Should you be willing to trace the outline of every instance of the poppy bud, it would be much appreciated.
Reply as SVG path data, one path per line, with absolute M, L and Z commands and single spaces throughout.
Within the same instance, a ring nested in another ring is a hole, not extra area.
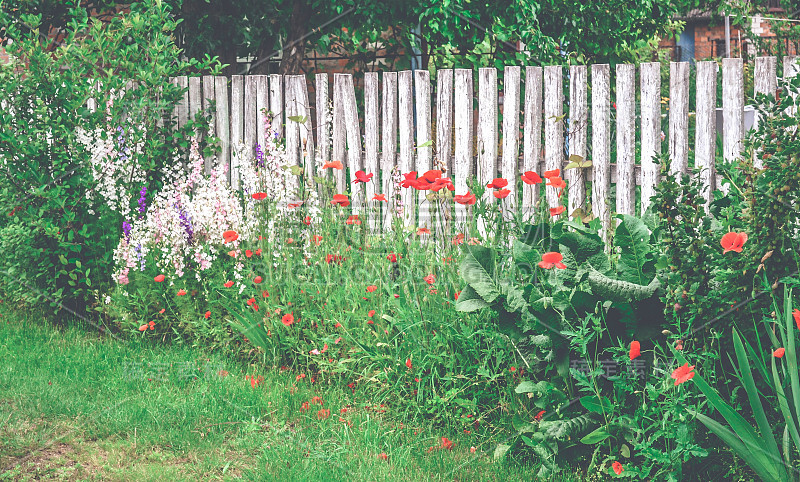
M 673 306 L 674 311 L 679 311 L 681 309 L 681 305 L 679 303 L 675 303 Z

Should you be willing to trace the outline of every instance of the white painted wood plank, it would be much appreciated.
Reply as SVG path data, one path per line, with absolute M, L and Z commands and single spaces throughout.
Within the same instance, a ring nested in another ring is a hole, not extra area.
M 367 220 L 371 230 L 376 232 L 378 225 L 380 210 L 380 204 L 376 204 L 373 198 L 379 191 L 381 173 L 378 168 L 378 141 L 379 137 L 378 118 L 378 98 L 379 80 L 377 72 L 366 72 L 364 76 L 364 114 L 365 136 L 365 152 L 364 169 L 366 173 L 374 175 L 372 180 L 365 185 L 365 195 Z M 375 206 L 379 207 L 376 212 Z
M 347 165 L 346 152 L 346 132 L 344 120 L 344 74 L 335 73 L 333 76 L 334 81 L 333 96 L 332 154 L 331 161 L 338 161 L 342 163 L 343 167 Z M 347 189 L 346 169 L 341 170 L 335 169 L 331 169 L 333 175 L 336 183 L 338 193 L 345 193 Z
M 258 119 L 260 115 L 258 111 L 257 96 L 257 87 L 258 77 L 254 75 L 246 75 L 244 78 L 244 102 L 243 125 L 243 140 L 245 147 L 244 153 L 248 156 L 255 157 L 255 145 L 257 141 Z
M 330 98 L 329 100 L 328 73 L 315 74 L 316 113 L 318 156 L 319 160 L 324 163 L 330 160 L 331 138 L 331 131 L 330 133 L 331 123 L 329 107 Z
M 497 71 L 494 67 L 479 69 L 479 105 L 477 142 L 478 164 L 478 182 L 484 186 L 491 182 L 496 176 L 497 172 L 498 128 L 498 104 Z M 493 195 L 494 189 L 485 189 L 484 199 L 491 203 L 496 200 Z
M 202 110 L 203 100 L 202 92 L 201 77 L 197 76 L 188 78 L 189 90 L 189 119 L 194 121 L 196 114 Z
M 242 75 L 233 75 L 231 78 L 231 102 L 230 117 L 231 121 L 230 128 L 231 143 L 230 160 L 230 182 L 233 189 L 239 189 L 239 166 L 243 161 L 242 157 L 246 155 L 243 139 L 244 135 L 244 124 L 243 120 L 244 108 L 244 81 Z
M 278 137 L 284 137 L 284 133 L 283 129 L 285 120 L 283 108 L 284 104 L 283 100 L 284 82 L 283 75 L 273 74 L 269 76 L 269 87 L 270 97 L 269 104 L 273 115 L 272 124 L 274 131 L 278 133 Z
M 178 128 L 181 128 L 186 125 L 189 113 L 189 95 L 188 90 L 182 94 L 181 99 L 175 106 L 175 114 Z M 187 76 L 180 76 L 173 79 L 175 84 L 182 89 L 188 89 L 188 80 Z
M 216 110 L 208 111 L 215 100 L 215 80 L 214 76 L 203 76 L 202 89 L 202 105 L 203 111 L 209 112 L 211 117 L 207 134 L 210 137 L 216 137 Z M 215 160 L 214 157 L 209 157 L 205 159 L 205 173 L 210 174 L 213 168 Z
M 585 160 L 587 156 L 588 120 L 588 94 L 587 90 L 588 70 L 585 65 L 572 65 L 570 69 L 570 103 L 568 145 L 570 157 L 575 154 Z M 568 214 L 572 213 L 579 208 L 585 209 L 586 199 L 586 189 L 583 168 L 577 168 L 566 171 L 565 178 L 567 182 L 568 198 Z
M 742 149 L 742 141 L 744 134 L 744 94 L 743 71 L 743 60 L 739 58 L 724 58 L 723 63 L 722 81 L 723 109 L 723 160 L 728 163 L 732 162 L 740 156 Z M 727 186 L 721 186 L 721 176 L 717 177 L 718 188 L 727 193 Z
M 216 120 L 216 128 L 217 136 L 220 140 L 220 153 L 218 157 L 218 164 L 225 169 L 228 182 L 230 182 L 230 150 L 231 146 L 230 129 L 229 97 L 228 92 L 228 77 L 218 76 L 215 79 Z
M 531 171 L 541 176 L 542 137 L 542 93 L 543 71 L 542 67 L 526 66 L 525 91 L 524 122 L 523 172 Z M 523 218 L 532 222 L 541 189 L 543 183 L 530 185 L 523 183 L 522 192 L 522 200 Z
M 564 132 L 562 66 L 545 66 L 544 71 L 544 121 L 545 143 L 545 170 L 563 169 L 564 156 Z M 546 190 L 547 205 L 552 209 L 561 204 L 558 195 L 558 189 L 549 186 Z
M 608 240 L 611 226 L 610 192 L 610 69 L 609 64 L 594 64 L 592 68 L 592 151 L 593 161 L 592 172 L 592 209 L 593 215 L 601 220 L 602 226 L 601 234 L 604 240 Z
M 641 120 L 641 158 L 640 162 L 642 175 L 641 188 L 641 208 L 640 213 L 644 214 L 650 204 L 650 199 L 655 193 L 656 187 L 659 181 L 659 165 L 654 162 L 654 158 L 660 156 L 662 151 L 661 130 L 661 80 L 660 69 L 661 65 L 658 61 L 640 64 Z
M 707 202 L 704 208 L 708 209 L 708 203 L 713 200 L 713 191 L 715 187 L 715 163 L 717 134 L 716 129 L 716 101 L 718 64 L 713 61 L 696 63 L 696 135 L 695 144 L 695 168 L 700 170 L 700 178 L 704 188 L 703 196 Z
M 262 151 L 266 152 L 266 148 L 267 136 L 273 136 L 268 132 L 271 127 L 267 122 L 265 111 L 269 112 L 270 108 L 269 99 L 269 80 L 267 75 L 258 75 L 256 82 L 256 106 L 257 110 L 256 119 L 256 141 L 261 147 Z
M 400 178 L 400 172 L 396 165 L 397 147 L 397 131 L 398 113 L 397 109 L 398 95 L 397 88 L 398 76 L 397 72 L 383 72 L 382 77 L 383 82 L 382 89 L 382 127 L 381 132 L 382 136 L 381 155 L 381 178 L 383 189 L 387 202 L 383 204 L 383 226 L 386 231 L 392 228 L 392 224 L 397 212 L 398 205 L 397 200 L 400 193 L 397 190 L 396 178 Z
M 754 76 L 754 99 L 759 94 L 772 95 L 774 98 L 777 88 L 777 57 L 772 56 L 768 57 L 757 57 L 755 61 Z M 763 162 L 759 152 L 755 152 L 753 160 L 756 168 L 763 168 Z M 753 129 L 758 129 L 760 113 L 756 109 L 754 121 Z
M 635 154 L 635 103 L 636 97 L 635 66 L 630 64 L 616 64 L 616 112 L 617 156 L 616 161 L 617 167 L 616 200 L 616 212 L 631 215 L 635 213 L 635 181 L 634 176 Z
M 517 197 L 519 174 L 519 144 L 520 92 L 521 71 L 519 66 L 506 66 L 504 70 L 503 87 L 503 124 L 501 174 L 508 182 L 509 195 L 501 203 L 504 213 L 510 217 L 518 208 Z
M 444 166 L 447 176 L 452 176 L 453 170 L 453 90 L 454 74 L 453 69 L 441 69 L 436 72 L 437 78 L 436 101 L 437 99 L 436 120 L 436 156 L 438 157 L 440 164 Z
M 431 114 L 431 90 L 430 75 L 427 70 L 415 70 L 414 75 L 416 122 L 416 167 L 420 176 L 432 168 L 432 155 L 433 149 L 432 145 Z M 432 225 L 431 214 L 431 203 L 425 198 L 430 191 L 418 191 L 419 211 L 418 226 L 430 229 Z M 429 144 L 423 148 L 423 144 Z
M 364 192 L 362 184 L 352 184 L 355 179 L 355 172 L 362 169 L 362 142 L 353 79 L 352 74 L 343 74 L 343 99 L 344 117 L 347 145 L 347 156 L 348 166 L 350 174 L 349 179 L 351 187 L 351 211 L 355 214 L 359 214 L 362 212 Z
M 688 119 L 689 103 L 689 62 L 670 62 L 670 69 L 669 129 L 669 140 L 670 172 L 674 175 L 678 176 L 688 171 L 688 133 L 689 123 Z
M 406 174 L 414 170 L 413 146 L 414 138 L 413 109 L 413 73 L 407 70 L 398 73 L 398 115 L 399 138 L 399 164 L 401 174 Z M 401 191 L 402 215 L 405 227 L 415 227 L 416 219 L 416 206 L 414 193 L 412 188 L 403 188 Z
M 313 188 L 316 172 L 314 134 L 314 130 L 312 122 L 312 115 L 307 83 L 305 75 L 298 75 L 295 84 L 298 113 L 306 120 L 298 125 L 300 142 L 301 164 L 304 168 L 304 184 L 309 189 Z
M 473 100 L 474 96 L 473 87 L 473 71 L 469 69 L 454 69 L 454 122 L 455 126 L 454 141 L 453 181 L 455 188 L 454 195 L 464 195 L 468 192 L 467 180 L 469 176 L 473 158 Z M 456 203 L 456 222 L 459 230 L 466 221 L 467 207 Z

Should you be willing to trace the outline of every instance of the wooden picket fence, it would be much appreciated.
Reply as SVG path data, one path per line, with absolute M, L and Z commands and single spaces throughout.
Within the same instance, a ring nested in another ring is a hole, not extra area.
M 702 169 L 707 199 L 720 185 L 714 170 L 717 134 L 716 120 L 718 63 L 696 62 L 695 137 L 689 140 L 689 62 L 670 63 L 668 103 L 662 104 L 660 63 L 643 63 L 638 67 L 640 111 L 637 119 L 636 65 L 616 65 L 615 78 L 616 163 L 611 163 L 612 73 L 609 64 L 569 66 L 569 99 L 565 102 L 563 87 L 564 66 L 504 67 L 501 104 L 498 92 L 498 70 L 490 67 L 478 70 L 477 121 L 472 108 L 475 94 L 472 69 L 438 69 L 434 91 L 428 71 L 372 72 L 364 76 L 363 123 L 360 119 L 352 74 L 333 74 L 332 112 L 329 116 L 329 74 L 316 74 L 313 88 L 316 109 L 312 109 L 307 78 L 302 75 L 272 75 L 181 77 L 172 81 L 188 89 L 175 112 L 179 125 L 215 100 L 211 133 L 222 141 L 218 162 L 230 163 L 232 185 L 238 186 L 237 159 L 232 160 L 232 144 L 244 143 L 248 153 L 264 143 L 265 119 L 260 113 L 265 107 L 274 113 L 273 126 L 284 138 L 292 164 L 303 166 L 307 181 L 319 175 L 313 158 L 342 161 L 349 169 L 334 172 L 339 192 L 350 191 L 353 199 L 369 200 L 379 191 L 393 198 L 392 169 L 397 165 L 401 173 L 445 167 L 459 195 L 467 191 L 466 179 L 473 174 L 483 184 L 502 176 L 514 185 L 521 172 L 563 168 L 572 154 L 585 158 L 590 145 L 592 167 L 563 171 L 568 185 L 567 214 L 586 203 L 586 182 L 591 182 L 591 212 L 610 227 L 612 212 L 635 214 L 635 187 L 641 186 L 641 212 L 645 210 L 658 182 L 658 169 L 652 158 L 662 153 L 662 115 L 668 115 L 667 144 L 672 173 L 687 172 L 690 144 L 693 140 L 695 168 Z M 722 61 L 723 159 L 728 162 L 740 155 L 744 133 L 745 94 L 742 58 L 729 58 Z M 758 57 L 754 66 L 755 93 L 774 93 L 777 88 L 777 58 Z M 505 210 L 531 209 L 542 194 L 542 185 L 523 185 L 520 199 L 515 188 L 502 203 Z M 370 209 L 370 226 L 390 226 L 396 210 L 384 208 L 380 221 Z M 375 183 L 352 184 L 356 170 L 375 174 Z M 797 74 L 796 57 L 783 58 L 785 78 Z M 552 207 L 559 204 L 555 188 L 546 188 L 545 201 Z M 401 194 L 404 207 L 413 205 L 415 193 L 405 188 Z M 416 225 L 415 210 L 405 208 L 403 215 L 406 225 Z M 419 224 L 427 225 L 426 203 L 419 203 Z M 432 135 L 433 98 L 435 102 L 435 140 Z M 465 207 L 456 205 L 456 215 L 463 220 Z M 640 159 L 636 159 L 636 138 L 640 140 Z M 611 199 L 611 183 L 616 184 L 616 199 Z M 353 203 L 354 213 L 363 207 Z M 524 76 L 524 97 L 520 94 Z

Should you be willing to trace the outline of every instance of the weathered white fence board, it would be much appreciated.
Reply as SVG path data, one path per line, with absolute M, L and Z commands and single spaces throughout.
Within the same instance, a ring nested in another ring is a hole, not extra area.
M 413 73 L 407 70 L 398 73 L 398 116 L 399 138 L 399 162 L 400 172 L 404 174 L 414 171 L 413 144 L 414 134 L 413 111 Z M 413 191 L 409 189 L 401 189 L 402 217 L 405 226 L 412 226 L 415 222 L 416 210 L 415 197 Z
M 641 63 L 640 70 L 641 108 L 641 169 L 642 173 L 641 194 L 641 213 L 645 212 L 650 203 L 650 198 L 654 195 L 659 176 L 659 166 L 654 162 L 654 158 L 660 156 L 662 151 L 661 144 L 661 89 L 660 62 Z
M 715 167 L 714 162 L 716 151 L 716 99 L 718 66 L 715 61 L 697 62 L 696 119 L 695 158 L 695 168 L 700 170 L 701 180 L 704 186 L 704 196 L 706 200 L 706 209 L 708 208 L 708 204 L 713 198 L 713 187 L 715 182 Z
M 526 67 L 525 89 L 523 147 L 523 173 L 529 171 L 542 175 L 540 171 L 542 150 L 542 93 L 543 71 L 542 67 Z M 531 184 L 523 183 L 522 205 L 527 212 L 523 212 L 524 219 L 532 219 L 540 196 L 542 184 Z
M 396 162 L 398 113 L 397 106 L 398 101 L 397 80 L 398 76 L 396 72 L 383 72 L 382 77 L 382 141 L 381 172 L 383 192 L 387 201 L 384 205 L 383 227 L 387 230 L 391 228 L 398 208 L 395 174 Z
M 455 195 L 463 195 L 467 193 L 467 179 L 471 173 L 470 168 L 473 156 L 473 72 L 469 69 L 454 69 L 454 101 L 455 136 L 454 151 L 454 164 L 453 171 L 455 190 Z M 460 224 L 466 221 L 467 209 L 464 205 L 456 204 L 456 220 Z
M 563 84 L 562 80 L 563 70 L 561 66 L 546 66 L 544 70 L 544 120 L 545 142 L 545 169 L 549 170 L 560 169 L 564 167 L 564 134 L 563 127 L 564 123 L 563 106 Z M 546 190 L 547 205 L 551 208 L 557 207 L 560 203 L 558 196 L 558 189 L 549 186 Z
M 617 64 L 616 69 L 616 77 L 617 155 L 616 160 L 618 177 L 616 187 L 616 212 L 624 214 L 634 214 L 635 192 L 635 182 L 633 173 L 635 162 L 635 66 L 627 64 Z
M 495 178 L 496 172 L 498 141 L 497 125 L 498 121 L 498 106 L 497 73 L 496 68 L 480 68 L 479 73 L 479 94 L 477 146 L 478 156 L 478 182 L 485 186 Z M 494 199 L 492 188 L 484 191 L 484 198 L 489 202 Z
M 380 186 L 380 179 L 381 173 L 378 169 L 378 141 L 379 137 L 378 126 L 378 72 L 365 73 L 364 84 L 364 118 L 365 144 L 364 171 L 373 175 L 372 180 L 365 185 L 365 197 L 367 209 L 368 223 L 372 232 L 377 229 L 379 216 L 371 208 L 377 204 L 372 200 L 376 192 L 376 186 Z
M 430 73 L 426 70 L 415 70 L 414 75 L 416 118 L 416 169 L 420 176 L 431 169 L 432 151 L 431 110 Z M 426 228 L 431 228 L 431 205 L 426 198 L 428 191 L 420 190 L 418 195 L 419 205 L 419 226 Z
M 678 176 L 688 170 L 689 94 L 689 62 L 670 62 L 670 69 L 669 127 L 669 140 L 670 172 Z
M 727 162 L 731 162 L 740 156 L 742 148 L 742 140 L 744 136 L 744 98 L 743 65 L 742 59 L 732 58 L 724 58 L 722 67 L 723 123 L 723 159 Z M 717 188 L 722 190 L 721 179 L 717 178 Z
M 570 157 L 574 155 L 586 160 L 587 154 L 588 109 L 587 88 L 587 66 L 576 66 L 570 66 L 570 103 L 568 143 Z M 568 214 L 573 213 L 576 209 L 585 207 L 585 189 L 584 170 L 580 168 L 567 170 L 565 174 L 568 192 Z
M 436 154 L 440 163 L 445 169 L 448 177 L 452 177 L 453 165 L 452 153 L 453 123 L 453 90 L 454 74 L 452 69 L 437 70 L 436 107 Z
M 592 212 L 594 216 L 600 219 L 604 228 L 604 237 L 609 235 L 609 229 L 611 225 L 610 192 L 611 181 L 610 176 L 610 158 L 611 154 L 610 143 L 610 66 L 606 64 L 597 64 L 592 66 L 592 144 L 593 162 L 592 171 L 594 175 L 592 182 Z
M 503 122 L 501 176 L 509 181 L 508 188 L 510 192 L 501 205 L 504 213 L 510 213 L 517 210 L 517 191 L 516 187 L 519 174 L 519 124 L 520 102 L 520 67 L 505 67 L 503 82 Z

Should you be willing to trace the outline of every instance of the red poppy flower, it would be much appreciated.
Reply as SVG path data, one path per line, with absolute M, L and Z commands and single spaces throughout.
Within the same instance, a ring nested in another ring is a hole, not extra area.
M 503 199 L 507 197 L 510 193 L 511 191 L 507 189 L 503 189 L 499 191 L 496 191 L 493 193 L 495 197 L 499 199 Z
M 616 461 L 612 463 L 612 468 L 616 475 L 620 475 L 624 470 L 622 465 L 620 462 Z
M 555 267 L 559 269 L 566 269 L 566 266 L 562 262 L 563 257 L 560 253 L 556 252 L 549 252 L 542 255 L 542 261 L 538 262 L 538 266 L 544 269 L 551 269 Z
M 260 248 L 255 251 L 255 255 L 260 256 L 262 251 L 261 248 Z
M 429 448 L 428 451 L 429 452 L 440 449 L 447 450 L 452 450 L 454 445 L 454 443 L 445 437 L 441 437 L 441 442 L 439 446 L 434 446 Z
M 437 192 L 441 190 L 442 188 L 446 188 L 451 191 L 455 191 L 455 187 L 452 182 L 451 178 L 439 178 L 434 181 L 430 188 L 432 191 Z
M 252 251 L 248 249 L 245 252 L 246 257 L 248 258 L 252 257 L 253 253 Z
M 253 194 L 252 193 L 252 198 L 256 200 L 260 201 L 264 199 L 268 196 L 267 193 L 262 192 L 258 192 Z
M 347 226 L 348 225 L 361 225 L 362 221 L 360 220 L 358 215 L 350 215 L 346 221 Z
M 254 283 L 256 284 L 260 284 L 262 281 L 262 277 L 260 276 L 256 276 L 253 280 Z
M 488 184 L 487 183 L 487 188 L 501 189 L 507 186 L 508 185 L 508 181 L 506 179 L 502 178 L 495 178 L 493 181 Z
M 239 238 L 239 236 L 237 232 L 232 230 L 228 230 L 223 233 L 224 244 L 235 241 Z
M 385 452 L 381 452 L 383 453 L 377 455 L 377 458 L 384 460 L 388 460 L 388 456 Z
M 398 255 L 392 252 L 388 256 L 387 254 L 387 258 L 390 262 L 395 263 L 397 262 L 398 256 Z
M 301 405 L 300 409 L 301 411 L 305 411 L 309 409 L 310 407 L 310 403 L 308 402 L 303 402 Z
M 476 196 L 472 193 L 468 192 L 463 195 L 454 195 L 454 202 L 464 205 L 474 205 L 476 202 Z
M 800 331 L 800 309 L 794 309 L 794 311 L 792 313 L 793 317 L 798 328 Z
M 739 233 L 733 232 L 729 232 L 724 235 L 721 239 L 720 244 L 724 248 L 723 255 L 729 251 L 734 251 L 738 253 L 742 253 L 742 248 L 748 238 L 747 234 L 744 232 Z
M 306 225 L 308 226 L 311 225 L 311 218 L 310 216 L 306 216 L 303 220 L 302 222 Z
M 151 330 L 152 329 L 153 329 L 155 324 L 154 321 L 151 320 L 148 324 Z
M 293 312 L 292 313 L 286 314 L 282 317 L 281 322 L 287 327 L 291 325 L 295 322 L 295 317 L 294 319 Z
M 320 409 L 317 414 L 317 418 L 321 420 L 326 419 L 330 417 L 330 410 L 328 409 Z
M 408 369 L 412 369 L 413 367 L 412 363 L 410 359 L 407 359 L 405 363 Z
M 211 315 L 211 312 L 209 311 L 207 311 L 204 316 L 206 318 L 204 319 L 209 319 Z
M 143 324 L 137 329 L 140 331 L 146 331 L 148 327 L 148 324 Z
M 452 244 L 455 245 L 459 245 L 463 243 L 465 238 L 465 237 L 464 233 L 458 233 L 453 239 Z
M 344 207 L 345 207 L 349 206 L 350 202 L 347 196 L 342 194 L 335 194 L 332 201 L 331 202 L 332 205 L 338 205 Z
M 530 171 L 525 171 L 521 177 L 523 182 L 529 185 L 541 183 L 543 182 L 541 177 L 537 173 Z
M 262 297 L 264 298 L 268 298 L 269 296 L 269 294 L 267 290 L 263 290 L 265 291 L 262 291 Z
M 640 356 L 640 342 L 638 341 L 632 341 L 630 345 L 629 357 L 631 361 Z
M 180 289 L 177 293 L 177 296 L 184 296 L 188 293 L 183 289 Z
M 330 161 L 332 162 L 327 162 L 323 165 L 323 169 L 331 168 L 336 169 L 342 170 L 343 168 L 341 161 Z
M 373 285 L 369 285 L 368 287 L 367 285 L 366 291 L 371 293 L 377 290 L 377 286 Z
M 674 385 L 676 386 L 689 380 L 695 375 L 694 369 L 695 367 L 694 365 L 690 366 L 686 362 L 683 366 L 679 367 L 672 372 L 671 376 L 675 381 Z
M 513 366 L 509 368 L 510 373 L 511 372 L 515 372 L 516 371 L 516 367 Z
M 565 182 L 562 178 L 559 177 L 549 178 L 550 183 L 549 181 L 546 185 L 547 186 L 551 186 L 557 188 L 562 188 L 562 189 L 566 187 L 566 183 Z
M 288 203 L 287 206 L 290 209 L 294 209 L 299 207 L 303 205 L 305 201 L 295 201 L 297 202 Z
M 339 255 L 335 255 L 329 254 L 327 255 L 326 256 L 326 262 L 329 264 L 333 262 L 335 262 L 341 264 L 341 263 L 345 258 Z
M 318 247 L 323 239 L 324 238 L 320 235 L 314 235 L 313 237 L 312 235 L 312 240 L 315 244 Z
M 160 274 L 156 276 L 155 275 L 154 280 L 156 282 L 162 282 L 165 280 L 165 276 L 162 274 Z
M 384 194 L 375 194 L 371 200 L 378 201 L 388 202 Z
M 433 184 L 429 182 L 425 179 L 424 178 L 420 178 L 410 184 L 411 187 L 418 190 L 430 190 L 433 186 Z
M 420 179 L 424 179 L 430 183 L 434 182 L 442 176 L 442 171 L 440 170 L 429 170 L 422 175 Z
M 369 182 L 372 178 L 374 174 L 372 173 L 368 174 L 364 171 L 360 170 L 355 172 L 355 177 L 356 179 L 352 182 L 355 183 L 365 183 Z
M 538 422 L 539 421 L 540 421 L 546 412 L 547 411 L 543 410 L 539 412 L 538 412 L 536 416 L 534 416 L 534 420 Z
M 411 172 L 404 174 L 403 175 L 404 179 L 401 183 L 401 187 L 406 188 L 412 187 L 412 185 L 416 183 L 417 179 L 417 172 L 415 171 L 411 171 Z
M 454 299 L 457 301 L 461 292 L 462 291 L 459 291 L 454 294 Z
M 418 228 L 417 233 L 417 235 L 422 236 L 420 235 L 427 234 L 431 234 L 431 233 L 430 229 L 426 228 Z
M 557 206 L 559 207 L 549 209 L 550 213 L 550 215 L 554 217 L 559 215 L 563 213 L 566 209 L 566 207 L 564 206 Z
M 429 274 L 429 275 L 423 278 L 429 285 L 433 284 L 436 280 L 436 278 L 434 274 Z
M 237 252 L 234 250 L 232 250 L 228 252 L 228 255 L 235 258 L 237 256 Z
M 785 353 L 785 349 L 782 347 L 777 349 L 773 352 L 773 356 L 777 358 L 781 358 L 783 357 Z
M 544 178 L 549 179 L 555 177 L 559 177 L 560 175 L 560 169 L 556 169 L 554 170 L 546 171 L 543 175 Z
M 370 318 L 374 316 L 376 312 L 375 310 L 370 310 L 368 313 L 368 317 L 370 317 Z

